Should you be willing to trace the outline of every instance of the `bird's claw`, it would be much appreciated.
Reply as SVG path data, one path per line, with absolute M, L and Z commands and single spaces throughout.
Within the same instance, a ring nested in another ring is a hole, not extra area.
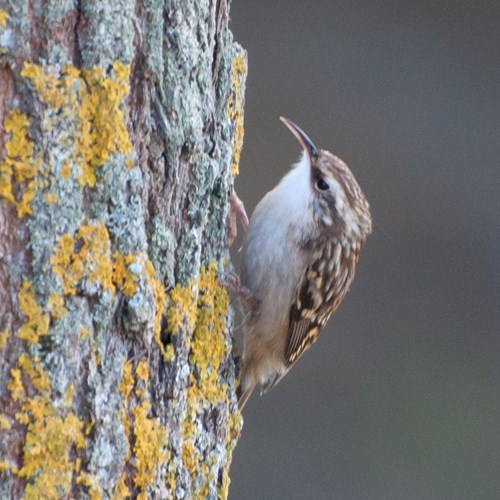
M 237 235 L 237 224 L 238 218 L 241 223 L 245 231 L 247 229 L 249 224 L 249 220 L 243 203 L 237 195 L 234 190 L 229 197 L 230 207 L 230 212 L 229 216 L 230 220 L 230 230 L 228 240 L 228 245 L 231 246 L 235 239 Z
M 250 289 L 242 285 L 241 286 L 240 278 L 234 273 L 228 272 L 225 277 L 224 284 L 225 288 L 229 291 L 237 295 L 244 310 L 248 312 L 250 311 L 254 311 L 258 308 L 259 302 L 258 300 Z

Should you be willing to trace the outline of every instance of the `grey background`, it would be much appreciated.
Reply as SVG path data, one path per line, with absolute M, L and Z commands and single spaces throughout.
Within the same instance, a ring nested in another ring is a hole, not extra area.
M 249 53 L 244 149 L 237 188 L 250 213 L 264 193 L 274 186 L 299 154 L 299 145 L 277 118 L 282 114 L 299 123 L 318 146 L 335 152 L 350 165 L 373 207 L 374 232 L 364 250 L 352 290 L 316 344 L 277 387 L 261 398 L 255 393 L 245 409 L 245 425 L 233 459 L 231 499 L 500 499 L 500 205 L 499 88 L 500 14 L 497 1 L 258 1 L 234 0 L 232 8 L 232 31 Z

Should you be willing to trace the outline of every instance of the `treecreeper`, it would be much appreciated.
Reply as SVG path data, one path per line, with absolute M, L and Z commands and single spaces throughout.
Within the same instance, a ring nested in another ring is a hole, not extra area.
M 244 207 L 234 192 L 231 198 L 231 220 L 230 243 L 236 234 L 236 216 L 248 227 L 243 241 L 241 271 L 240 277 L 232 276 L 228 287 L 238 294 L 244 318 L 243 322 L 244 344 L 242 359 L 243 363 L 238 392 L 239 408 L 243 408 L 257 384 L 265 392 L 283 378 L 298 359 L 317 339 L 329 318 L 342 302 L 352 282 L 361 249 L 371 231 L 372 224 L 369 204 L 353 174 L 344 161 L 326 150 L 316 148 L 304 131 L 291 121 L 282 117 L 282 121 L 298 139 L 304 150 L 300 159 L 275 187 L 262 198 L 248 223 Z

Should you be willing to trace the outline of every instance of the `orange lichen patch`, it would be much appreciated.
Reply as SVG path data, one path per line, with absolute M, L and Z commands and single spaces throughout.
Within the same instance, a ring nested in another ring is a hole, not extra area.
M 147 499 L 147 487 L 151 484 L 154 479 L 158 465 L 167 460 L 168 454 L 166 447 L 168 435 L 167 431 L 156 418 L 149 418 L 147 415 L 150 408 L 150 402 L 146 400 L 134 408 L 132 412 L 134 417 L 134 432 L 135 442 L 133 450 L 135 458 L 135 463 L 134 484 L 140 491 L 138 498 L 143 499 Z
M 77 179 L 81 186 L 94 186 L 96 181 L 95 169 L 110 160 L 112 154 L 117 153 L 129 154 L 133 150 L 126 127 L 124 114 L 122 110 L 123 102 L 129 91 L 129 82 L 130 66 L 116 61 L 108 75 L 102 68 L 96 67 L 89 70 L 80 70 L 71 66 L 65 67 L 61 73 L 55 73 L 49 68 L 25 62 L 21 75 L 31 81 L 34 89 L 43 102 L 70 123 L 73 131 L 71 136 L 73 149 L 69 152 L 68 160 L 79 167 L 80 173 Z M 69 178 L 71 171 L 67 162 L 61 174 L 64 178 Z
M 113 252 L 113 281 L 124 295 L 129 297 L 134 296 L 137 290 L 138 276 L 130 269 L 130 265 L 136 263 L 136 257 L 132 254 L 125 255 L 118 252 Z
M 91 284 L 114 292 L 115 288 L 112 280 L 113 274 L 113 268 L 111 258 L 109 234 L 105 226 L 100 222 L 94 225 L 81 226 L 74 238 L 67 233 L 61 236 L 51 261 L 54 273 L 60 277 L 63 286 L 64 294 L 75 295 L 80 282 L 84 279 Z
M 0 349 L 4 349 L 5 348 L 10 337 L 10 332 L 7 330 L 5 330 L 0 332 Z
M 232 61 L 231 76 L 232 90 L 229 96 L 228 103 L 228 115 L 233 124 L 234 130 L 231 139 L 232 152 L 231 163 L 231 173 L 233 177 L 237 175 L 239 171 L 240 158 L 243 145 L 244 131 L 243 120 L 244 114 L 244 83 L 247 72 L 247 61 L 246 54 L 241 48 L 241 53 L 234 57 Z
M 47 306 L 50 313 L 52 317 L 57 319 L 63 316 L 68 312 L 65 306 L 64 298 L 61 294 L 55 293 L 50 295 L 48 301 Z
M 41 161 L 34 156 L 34 143 L 28 138 L 29 122 L 27 116 L 17 109 L 13 109 L 6 117 L 4 121 L 5 132 L 11 136 L 5 145 L 6 156 L 0 166 L 0 197 L 15 206 L 19 217 L 32 213 L 31 204 L 36 194 L 37 189 L 36 176 L 41 167 Z M 20 185 L 17 200 L 13 190 L 13 181 Z
M 43 310 L 37 303 L 29 281 L 24 281 L 18 294 L 19 306 L 21 311 L 27 318 L 26 322 L 20 327 L 17 333 L 18 337 L 26 341 L 30 344 L 39 343 L 39 337 L 44 335 L 48 332 L 50 317 L 42 312 Z

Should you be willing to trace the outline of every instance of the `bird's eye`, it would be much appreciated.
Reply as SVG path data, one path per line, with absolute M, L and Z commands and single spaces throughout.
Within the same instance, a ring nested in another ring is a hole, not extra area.
M 321 191 L 325 191 L 329 189 L 329 185 L 324 179 L 320 178 L 317 182 L 316 184 L 317 188 Z

